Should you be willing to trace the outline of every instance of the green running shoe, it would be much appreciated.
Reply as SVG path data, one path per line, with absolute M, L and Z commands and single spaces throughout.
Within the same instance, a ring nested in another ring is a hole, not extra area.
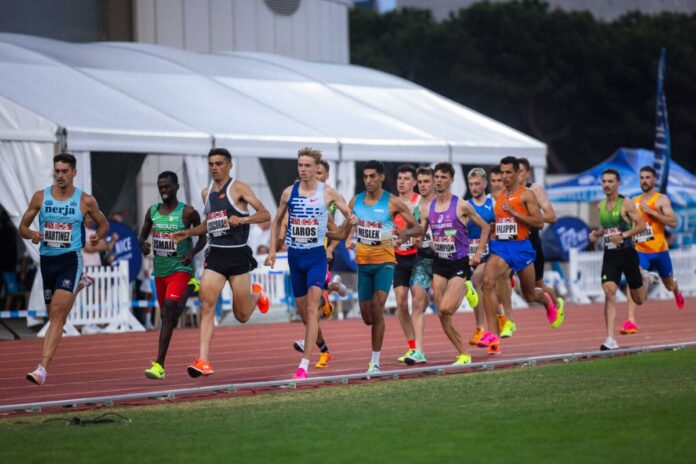
M 557 318 L 555 322 L 551 324 L 552 328 L 556 328 L 560 327 L 563 323 L 564 319 L 564 299 L 559 297 L 557 299 Z
M 405 362 L 405 359 L 409 356 L 415 352 L 415 350 L 411 349 L 409 349 L 406 353 L 397 359 L 399 363 L 400 362 Z
M 147 378 L 159 380 L 163 380 L 165 377 L 165 371 L 163 367 L 158 363 L 153 361 L 151 367 L 143 372 Z
M 511 338 L 516 330 L 516 324 L 510 320 L 506 320 L 500 333 L 500 338 Z
M 461 353 L 456 359 L 454 363 L 451 364 L 454 366 L 461 366 L 469 364 L 472 362 L 471 356 L 470 355 L 466 353 Z
M 413 365 L 417 364 L 426 363 L 427 361 L 426 357 L 422 351 L 418 350 L 411 350 L 413 351 L 410 355 L 406 356 L 405 360 L 404 362 L 408 365 Z
M 199 293 L 200 289 L 200 280 L 194 277 L 193 277 L 188 281 L 187 285 L 192 286 L 193 288 L 193 293 Z
M 466 284 L 468 289 L 465 296 L 471 308 L 475 308 L 479 302 L 479 297 L 471 281 L 467 279 Z

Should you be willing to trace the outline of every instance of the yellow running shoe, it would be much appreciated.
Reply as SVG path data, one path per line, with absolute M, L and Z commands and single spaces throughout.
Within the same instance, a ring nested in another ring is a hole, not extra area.
M 415 350 L 411 349 L 409 349 L 405 354 L 397 359 L 398 362 L 405 363 L 405 359 L 413 354 L 414 354 Z
M 465 296 L 470 307 L 474 308 L 478 305 L 479 301 L 479 297 L 471 281 L 467 279 L 466 284 L 468 290 Z
M 165 371 L 162 365 L 158 363 L 153 361 L 150 368 L 146 369 L 144 373 L 147 378 L 159 380 L 163 380 L 165 377 Z
M 510 338 L 515 333 L 516 329 L 516 324 L 510 320 L 506 320 L 500 332 L 500 338 Z
M 187 285 L 192 286 L 193 288 L 193 293 L 199 293 L 200 289 L 200 280 L 194 277 L 193 277 L 188 281 Z
M 322 352 L 321 351 L 319 360 L 315 365 L 316 368 L 324 368 L 328 367 L 328 363 L 331 359 L 332 357 L 330 353 L 328 352 Z
M 485 332 L 485 330 L 479 327 L 477 327 L 472 337 L 469 341 L 469 345 L 476 346 L 483 336 Z
M 553 329 L 554 328 L 558 328 L 563 324 L 564 320 L 564 302 L 563 298 L 558 297 L 557 300 L 557 317 L 555 322 L 551 324 Z
M 470 355 L 466 353 L 461 353 L 452 364 L 454 366 L 460 366 L 469 364 L 473 361 L 472 360 Z

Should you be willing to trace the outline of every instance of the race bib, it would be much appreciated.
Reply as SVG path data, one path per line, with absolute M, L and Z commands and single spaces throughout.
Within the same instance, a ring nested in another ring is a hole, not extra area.
M 609 228 L 604 230 L 603 239 L 604 237 L 604 243 L 605 249 L 611 250 L 621 248 L 623 244 L 623 242 L 617 245 L 611 241 L 611 236 L 614 235 L 621 234 L 621 230 L 617 227 L 612 227 L 614 228 Z
M 155 256 L 166 257 L 171 257 L 176 256 L 177 252 L 177 246 L 175 242 L 171 239 L 171 233 L 161 232 L 154 231 L 153 234 L 153 239 L 152 243 L 153 251 Z
M 413 246 L 412 238 L 408 237 L 406 241 L 397 247 L 396 250 L 401 251 L 408 251 L 412 249 L 413 249 L 414 245 Z M 392 236 L 392 240 L 395 244 L 399 239 L 399 237 L 397 234 L 393 234 Z
M 46 248 L 57 248 L 61 249 L 70 248 L 72 241 L 72 224 L 53 222 L 46 222 L 44 225 L 43 241 Z
M 207 218 L 207 230 L 210 235 L 214 237 L 219 237 L 225 235 L 230 229 L 230 228 L 226 211 L 222 210 L 223 211 L 215 211 L 208 213 Z
M 432 240 L 432 232 L 429 226 L 428 226 L 425 232 L 422 244 L 422 248 L 430 248 Z
M 518 224 L 514 218 L 506 217 L 501 217 L 496 219 L 495 228 L 495 235 L 497 240 L 514 240 L 518 238 Z
M 317 218 L 290 218 L 289 222 L 290 232 L 292 243 L 301 244 L 309 244 L 318 242 L 318 228 L 319 223 Z
M 653 230 L 650 224 L 647 224 L 647 225 L 646 229 L 642 232 L 634 236 L 634 239 L 636 243 L 641 243 L 653 240 L 655 238 L 654 235 Z
M 432 248 L 439 258 L 444 259 L 450 259 L 454 257 L 456 253 L 455 236 L 450 237 L 442 236 L 432 240 Z
M 357 227 L 357 242 L 364 245 L 372 246 L 381 245 L 381 237 L 382 223 L 375 221 L 359 221 Z
M 470 239 L 469 246 L 469 255 L 468 253 L 469 258 L 471 258 L 475 255 L 478 250 L 480 242 L 480 239 Z M 482 258 L 488 255 L 489 254 L 489 250 L 488 243 L 486 243 L 486 246 L 483 251 L 481 255 Z

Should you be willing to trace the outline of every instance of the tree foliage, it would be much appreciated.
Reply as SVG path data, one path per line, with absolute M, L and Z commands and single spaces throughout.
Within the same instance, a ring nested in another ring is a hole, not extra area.
M 351 54 L 353 63 L 376 68 L 411 80 L 526 133 L 549 144 L 549 168 L 555 172 L 577 172 L 598 163 L 619 147 L 652 147 L 654 142 L 656 71 L 661 46 L 667 49 L 666 90 L 672 140 L 672 157 L 694 172 L 696 167 L 696 15 L 665 13 L 653 16 L 632 12 L 612 22 L 597 21 L 590 13 L 553 10 L 539 0 L 526 0 L 520 2 L 478 3 L 460 11 L 441 22 L 434 21 L 429 11 L 410 9 L 397 10 L 381 15 L 357 8 L 351 11 Z

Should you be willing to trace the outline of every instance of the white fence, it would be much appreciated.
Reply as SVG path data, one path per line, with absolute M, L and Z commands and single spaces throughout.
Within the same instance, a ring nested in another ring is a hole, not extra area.
M 133 331 L 146 331 L 140 323 L 133 315 L 131 311 L 131 295 L 129 279 L 129 268 L 127 262 L 121 261 L 118 266 L 111 267 L 91 266 L 85 268 L 85 272 L 94 279 L 93 284 L 79 292 L 72 310 L 69 314 L 64 329 L 65 335 L 81 335 L 76 327 L 82 327 L 90 325 L 107 325 L 99 332 L 106 333 L 113 333 Z M 51 322 L 47 322 L 37 335 L 43 337 Z
M 601 279 L 601 271 L 603 255 L 602 251 L 590 252 L 580 252 L 576 249 L 571 249 L 569 257 L 569 279 L 572 300 L 577 303 L 589 303 L 593 301 L 604 301 L 604 296 Z M 696 295 L 696 247 L 688 247 L 681 249 L 670 251 L 675 277 L 683 294 L 688 295 Z M 673 298 L 672 292 L 667 292 L 663 285 L 659 284 L 650 294 L 650 298 L 667 299 Z M 619 293 L 618 297 L 625 301 L 623 294 Z

